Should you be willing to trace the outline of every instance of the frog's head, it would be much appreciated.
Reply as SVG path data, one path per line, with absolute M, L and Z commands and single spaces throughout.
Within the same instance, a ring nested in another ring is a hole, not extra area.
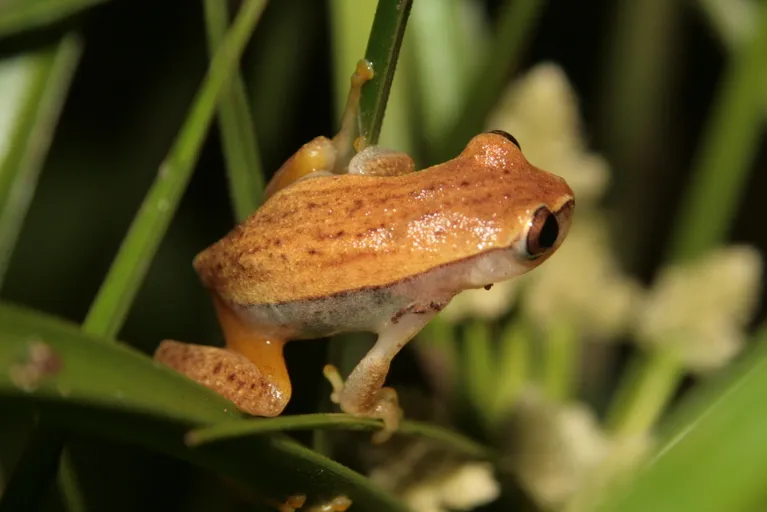
M 539 265 L 554 253 L 564 240 L 570 228 L 575 205 L 573 192 L 563 178 L 542 170 L 529 163 L 521 151 L 519 142 L 511 135 L 503 131 L 497 130 L 474 136 L 460 156 L 469 157 L 479 164 L 474 166 L 475 171 L 485 169 L 493 190 L 492 198 L 496 201 L 493 207 L 495 214 L 502 218 L 504 247 L 510 251 L 516 263 L 517 273 L 522 273 Z

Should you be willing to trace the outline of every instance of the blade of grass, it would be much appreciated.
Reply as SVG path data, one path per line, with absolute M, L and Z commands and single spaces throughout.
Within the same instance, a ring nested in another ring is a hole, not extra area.
M 366 431 L 380 429 L 383 424 L 379 421 L 338 413 L 285 416 L 267 419 L 233 421 L 190 431 L 186 437 L 186 442 L 191 446 L 196 446 L 239 438 L 293 430 L 336 429 L 362 430 Z M 403 421 L 397 433 L 399 435 L 414 435 L 438 442 L 456 451 L 470 456 L 482 458 L 492 458 L 491 450 L 470 439 L 442 427 L 421 422 Z
M 696 258 L 723 242 L 743 191 L 763 126 L 762 103 L 764 85 L 767 80 L 767 69 L 763 57 L 767 52 L 767 5 L 762 5 L 755 37 L 735 54 L 722 80 L 721 88 L 699 145 L 692 172 L 691 183 L 683 200 L 672 234 L 668 260 L 682 261 Z M 614 432 L 638 432 L 652 427 L 675 392 L 684 370 L 681 365 L 669 363 L 669 354 L 659 351 L 647 356 L 641 355 L 618 388 L 621 392 L 612 401 L 609 414 Z M 647 376 L 662 375 L 660 382 Z
M 240 57 L 265 6 L 265 0 L 247 0 L 242 6 L 231 29 L 210 63 L 209 70 L 193 103 L 192 108 L 171 150 L 159 169 L 157 177 L 132 224 L 83 324 L 83 330 L 102 339 L 111 339 L 117 334 L 123 322 L 190 178 L 194 166 L 217 105 L 217 101 Z M 33 479 L 39 488 L 47 489 L 50 480 L 41 479 L 32 472 L 15 472 L 13 479 L 16 489 L 8 490 L 0 501 L 0 511 L 15 510 L 8 495 L 30 504 L 41 497 L 42 493 L 24 494 Z M 54 465 L 60 458 L 63 446 L 55 429 L 49 429 L 46 421 L 41 421 L 40 430 L 32 438 L 45 440 L 39 445 L 28 445 L 25 450 L 30 453 L 47 452 L 47 459 Z M 26 469 L 29 465 L 21 465 L 19 469 Z
M 719 0 L 698 0 L 698 6 L 706 16 L 707 20 L 729 51 L 734 53 L 744 42 L 754 39 L 759 5 L 749 0 L 738 0 L 731 2 L 723 2 Z M 767 114 L 767 88 L 764 88 L 762 106 L 764 113 Z
M 767 430 L 767 410 L 764 406 L 764 397 L 767 393 L 767 330 L 762 329 L 756 338 L 754 348 L 722 378 L 712 381 L 696 392 L 680 407 L 663 443 L 647 469 L 641 473 L 633 484 L 622 492 L 618 492 L 601 510 L 627 512 L 653 510 L 694 510 L 702 512 L 732 510 L 761 510 L 767 498 L 767 489 L 764 485 L 764 476 L 767 471 L 767 446 L 764 435 Z
M 365 58 L 372 63 L 375 75 L 372 80 L 363 87 L 360 103 L 360 134 L 366 139 L 366 144 L 371 145 L 377 144 L 380 134 L 386 107 L 399 53 L 412 4 L 412 0 L 379 0 L 366 51 Z
M 219 121 L 222 137 L 222 141 L 229 179 L 229 188 L 235 217 L 239 223 L 256 210 L 262 199 L 262 192 L 264 188 L 263 172 L 258 149 L 255 129 L 247 96 L 245 84 L 238 68 L 232 73 L 231 82 L 223 92 L 219 104 Z M 221 45 L 229 24 L 229 15 L 227 3 L 220 0 L 204 0 L 206 28 L 209 48 L 212 57 Z
M 54 131 L 82 50 L 81 41 L 77 35 L 71 34 L 66 36 L 52 48 L 27 56 L 16 57 L 19 61 L 12 63 L 14 74 L 19 66 L 25 66 L 21 73 L 20 79 L 25 81 L 24 87 L 26 91 L 21 108 L 16 116 L 8 150 L 0 162 L 0 289 L 3 283 L 8 264 L 37 184 L 38 177 L 52 140 Z
M 675 221 L 668 256 L 671 260 L 682 260 L 697 257 L 722 242 L 731 223 L 748 176 L 763 126 L 763 102 L 765 85 L 767 81 L 767 67 L 764 63 L 764 57 L 767 53 L 767 6 L 759 5 L 761 10 L 756 17 L 758 21 L 754 38 L 740 47 L 733 55 L 726 72 L 721 81 L 720 89 L 700 142 L 691 175 L 691 181 Z
M 209 70 L 194 101 L 190 112 L 174 144 L 165 160 L 160 166 L 157 177 L 130 228 L 86 318 L 84 328 L 87 332 L 108 338 L 115 336 L 123 322 L 188 183 L 200 150 L 216 108 L 219 96 L 227 84 L 266 4 L 265 0 L 247 0 L 242 6 L 229 33 L 212 59 Z
M 188 430 L 231 421 L 239 416 L 233 404 L 210 390 L 157 363 L 130 347 L 85 334 L 74 325 L 39 313 L 0 303 L 0 398 L 16 402 L 34 403 L 50 418 L 60 425 L 108 436 L 175 456 L 220 473 L 262 497 L 279 499 L 289 494 L 305 493 L 312 497 L 329 497 L 346 493 L 360 510 L 381 511 L 406 511 L 394 499 L 371 484 L 365 477 L 282 436 L 265 436 L 234 440 L 191 449 L 183 441 Z
M 505 2 L 501 12 L 496 35 L 488 46 L 489 52 L 482 57 L 482 62 L 470 79 L 470 84 L 463 103 L 459 108 L 458 114 L 452 117 L 455 121 L 452 125 L 447 127 L 431 152 L 435 161 L 443 161 L 452 157 L 458 148 L 462 148 L 471 137 L 482 131 L 488 115 L 494 107 L 512 72 L 519 65 L 523 51 L 532 34 L 539 16 L 545 4 L 545 0 L 517 0 L 513 2 Z
M 0 4 L 0 37 L 6 36 L 54 23 L 104 2 L 108 0 L 3 0 Z

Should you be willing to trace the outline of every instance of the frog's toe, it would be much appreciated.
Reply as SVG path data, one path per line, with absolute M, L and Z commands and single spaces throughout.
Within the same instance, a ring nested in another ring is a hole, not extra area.
M 275 416 L 281 413 L 290 398 L 291 392 L 289 381 L 286 386 L 271 380 L 252 362 L 245 356 L 223 348 L 182 343 L 171 340 L 164 340 L 158 347 L 154 355 L 155 359 L 229 399 L 242 411 L 257 416 Z
M 355 388 L 354 382 L 345 384 L 338 370 L 332 365 L 326 365 L 323 370 L 324 375 L 330 382 L 333 388 L 331 395 L 331 402 L 339 404 L 343 412 L 356 416 L 383 420 L 383 428 L 372 436 L 372 441 L 377 444 L 385 442 L 398 428 L 403 415 L 396 390 L 391 387 L 380 387 L 373 397 L 367 397 L 365 391 L 369 391 L 366 387 L 362 389 Z

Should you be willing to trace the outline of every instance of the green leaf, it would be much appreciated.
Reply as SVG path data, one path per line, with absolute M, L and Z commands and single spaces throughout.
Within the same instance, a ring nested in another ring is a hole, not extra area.
M 323 414 L 294 415 L 256 421 L 248 420 L 241 420 L 218 424 L 214 426 L 191 431 L 187 436 L 187 442 L 192 446 L 282 431 L 323 429 L 376 430 L 382 428 L 382 423 L 376 420 L 356 417 L 347 414 L 327 413 Z M 417 435 L 441 443 L 458 452 L 474 457 L 489 459 L 493 457 L 491 450 L 463 436 L 441 427 L 421 422 L 403 421 L 396 435 Z
M 721 82 L 720 89 L 699 145 L 692 170 L 691 179 L 670 237 L 669 259 L 682 260 L 697 257 L 724 241 L 740 202 L 759 143 L 763 128 L 764 85 L 767 81 L 767 68 L 764 57 L 767 53 L 767 5 L 760 4 L 754 37 L 735 51 Z
M 0 140 L 0 287 L 3 281 L 8 264 L 36 187 L 39 174 L 50 146 L 54 131 L 81 53 L 81 42 L 76 35 L 72 34 L 65 37 L 53 47 L 39 52 L 5 59 L 0 65 L 0 80 L 4 85 L 4 92 L 7 86 L 23 92 L 23 98 L 16 103 L 14 94 L 7 94 L 0 116 L 11 116 L 7 123 L 13 128 L 8 138 L 7 150 L 3 151 L 4 142 Z
M 158 169 L 158 175 L 131 226 L 87 316 L 84 327 L 88 332 L 107 337 L 115 336 L 123 322 L 190 179 L 195 164 L 217 106 L 218 99 L 231 76 L 265 6 L 265 0 L 247 0 L 242 6 L 227 36 L 213 58 L 208 72 L 196 96 L 189 114 L 174 144 L 165 160 Z
M 340 494 L 348 495 L 360 510 L 379 511 L 405 511 L 403 507 L 361 475 L 282 436 L 258 436 L 191 448 L 183 442 L 188 429 L 208 426 L 240 416 L 232 404 L 222 397 L 126 346 L 118 343 L 108 343 L 83 333 L 76 326 L 40 314 L 5 304 L 0 305 L 0 398 L 37 403 L 49 419 L 68 427 L 82 429 L 168 453 L 221 473 L 246 488 L 265 498 L 281 499 L 290 494 L 304 493 L 314 497 L 327 499 Z
M 229 179 L 229 189 L 236 220 L 242 221 L 255 211 L 261 203 L 264 186 L 263 170 L 257 145 L 256 133 L 247 96 L 245 84 L 238 68 L 233 73 L 230 85 L 223 91 L 219 106 L 219 122 L 221 130 L 223 148 Z M 227 3 L 220 0 L 204 0 L 205 16 L 209 48 L 212 55 L 220 47 L 229 24 L 229 16 Z
M 664 441 L 647 469 L 640 474 L 634 484 L 608 502 L 601 510 L 626 512 L 654 510 L 694 510 L 698 512 L 761 510 L 767 500 L 767 488 L 764 484 L 764 476 L 767 472 L 767 410 L 764 406 L 764 398 L 767 394 L 767 330 L 763 329 L 757 337 L 754 348 L 723 376 L 694 391 L 677 411 L 664 436 Z
M 372 63 L 375 75 L 372 80 L 363 87 L 360 103 L 360 134 L 365 137 L 367 145 L 375 145 L 378 141 L 399 53 L 412 4 L 412 0 L 379 0 L 365 55 L 366 60 Z
M 90 8 L 108 0 L 3 0 L 0 4 L 0 37 L 5 36 L 51 24 Z

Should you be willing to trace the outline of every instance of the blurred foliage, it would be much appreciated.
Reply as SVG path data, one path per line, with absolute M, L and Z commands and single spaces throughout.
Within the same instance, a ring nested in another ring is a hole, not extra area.
M 302 144 L 316 136 L 335 133 L 354 62 L 363 55 L 378 1 L 269 2 L 253 32 L 243 24 L 238 37 L 247 44 L 238 69 L 232 67 L 238 52 L 222 47 L 229 22 L 242 6 L 258 9 L 255 1 L 142 3 L 125 0 L 0 0 L 0 393 L 0 487 L 38 496 L 42 510 L 260 510 L 291 493 L 307 492 L 314 500 L 349 494 L 359 510 L 405 510 L 404 502 L 468 509 L 447 497 L 460 481 L 497 482 L 481 499 L 501 495 L 482 510 L 545 509 L 569 492 L 568 510 L 594 510 L 608 489 L 607 510 L 645 510 L 656 507 L 718 511 L 762 509 L 767 500 L 761 475 L 766 471 L 764 332 L 749 340 L 747 325 L 764 316 L 759 264 L 733 268 L 721 246 L 734 241 L 765 249 L 761 195 L 766 191 L 764 131 L 767 69 L 767 5 L 757 0 L 660 0 L 575 2 L 531 0 L 414 0 L 401 51 L 399 45 L 408 10 L 400 2 L 380 0 L 394 15 L 376 29 L 366 55 L 395 56 L 380 76 L 397 68 L 391 88 L 367 89 L 363 115 L 385 116 L 380 144 L 411 153 L 422 167 L 457 155 L 470 136 L 493 123 L 510 122 L 530 161 L 555 164 L 562 146 L 544 144 L 562 135 L 569 149 L 561 161 L 584 167 L 571 183 L 609 163 L 611 180 L 595 178 L 574 222 L 593 227 L 589 256 L 570 260 L 602 271 L 591 282 L 565 279 L 594 277 L 550 261 L 514 290 L 498 287 L 495 311 L 476 300 L 429 325 L 414 345 L 395 360 L 390 377 L 413 421 L 383 447 L 369 447 L 367 430 L 373 422 L 326 414 L 329 386 L 321 379 L 324 362 L 356 361 L 364 343 L 294 343 L 286 348 L 295 394 L 282 418 L 262 421 L 241 419 L 224 399 L 152 363 L 146 356 L 165 338 L 213 344 L 222 342 L 211 306 L 190 265 L 192 257 L 259 205 L 262 183 Z M 575 97 L 525 110 L 522 84 L 541 62 L 556 62 Z M 728 335 L 714 378 L 689 361 L 702 359 L 679 337 L 705 338 L 713 321 L 715 333 Z M 552 450 L 560 467 L 587 467 L 582 480 L 554 486 L 540 466 Z M 599 286 L 624 293 L 626 316 L 618 326 L 598 323 L 619 301 L 588 294 Z M 688 323 L 675 332 L 651 313 L 651 301 L 671 300 Z M 494 470 L 461 473 L 465 460 L 491 459 Z M 703 270 L 721 274 L 700 291 Z M 9 492 L 0 496 L 0 510 L 13 510 Z M 566 443 L 575 428 L 580 447 Z M 642 468 L 635 481 L 624 468 Z M 102 343 L 116 337 L 131 345 Z M 303 429 L 324 429 L 312 438 Z M 557 439 L 546 450 L 540 439 Z

